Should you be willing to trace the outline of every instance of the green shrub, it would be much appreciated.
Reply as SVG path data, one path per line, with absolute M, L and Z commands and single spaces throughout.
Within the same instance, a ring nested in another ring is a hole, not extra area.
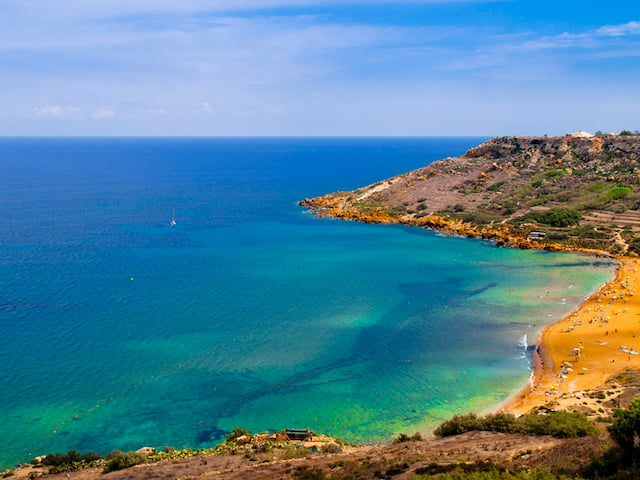
M 341 450 L 339 445 L 335 443 L 330 443 L 326 444 L 323 444 L 320 449 L 320 452 L 323 453 L 330 454 L 337 453 Z
M 532 435 L 551 435 L 558 438 L 571 438 L 584 436 L 599 432 L 592 423 L 583 413 L 561 411 L 544 414 L 536 412 L 516 418 L 514 415 L 502 413 L 490 414 L 480 418 L 474 414 L 455 416 L 451 419 L 444 422 L 433 431 L 435 435 L 441 437 L 455 435 L 476 430 L 501 432 L 506 433 L 524 433 Z
M 549 434 L 557 438 L 575 438 L 597 433 L 599 432 L 594 425 L 585 414 L 577 412 L 558 411 L 550 413 L 547 417 L 549 417 L 548 428 Z
M 49 473 L 53 474 L 71 470 L 81 469 L 90 465 L 94 462 L 103 459 L 102 455 L 90 451 L 84 454 L 80 453 L 75 450 L 70 450 L 66 453 L 61 453 L 49 454 L 40 462 L 42 465 L 50 467 Z M 38 463 L 33 461 L 30 463 Z
M 542 414 L 537 412 L 519 417 L 518 422 L 519 432 L 535 435 L 551 435 L 557 438 L 573 438 L 598 433 L 598 431 L 594 425 L 585 414 L 576 412 L 559 411 L 546 414 Z
M 226 441 L 229 442 L 235 441 L 238 438 L 244 436 L 251 436 L 251 434 L 244 428 L 234 428 L 231 433 L 227 434 L 225 437 Z
M 629 244 L 629 251 L 632 252 L 636 252 L 634 253 L 640 254 L 640 238 L 634 238 Z
M 124 453 L 119 451 L 115 451 L 107 456 L 107 461 L 104 468 L 104 473 L 107 473 L 128 468 L 148 462 L 147 461 L 147 456 L 141 453 L 133 452 Z
M 466 415 L 454 415 L 451 419 L 447 420 L 438 426 L 434 431 L 434 435 L 441 437 L 456 435 L 472 431 L 481 429 L 482 421 L 476 414 L 471 413 Z
M 470 213 L 465 213 L 459 216 L 463 221 L 477 225 L 485 225 L 502 218 L 500 216 L 492 213 L 482 212 L 468 212 Z
M 470 470 L 462 466 L 462 464 L 457 464 L 455 469 L 446 468 L 442 469 L 450 473 L 439 473 L 434 476 L 432 474 L 413 476 L 411 480 L 564 480 L 577 479 L 580 477 L 570 477 L 563 475 L 558 475 L 546 469 L 534 469 L 530 471 L 520 471 L 511 473 L 502 469 L 478 470 Z M 415 471 L 421 473 L 428 468 L 424 467 Z M 438 471 L 432 467 L 431 471 Z
M 614 421 L 608 428 L 611 435 L 614 440 L 622 449 L 626 458 L 633 460 L 636 464 L 640 458 L 640 424 L 640 398 L 634 398 L 627 409 L 615 409 L 613 415 Z
M 79 453 L 75 450 L 70 450 L 66 453 L 49 454 L 43 459 L 41 463 L 46 466 L 53 466 L 57 467 L 68 466 L 73 466 L 74 463 L 89 463 L 103 458 L 102 455 L 90 451 L 84 454 Z
M 392 443 L 395 444 L 402 443 L 410 441 L 420 441 L 423 439 L 420 433 L 416 432 L 414 435 L 410 436 L 404 433 L 400 433 L 393 441 Z
M 322 469 L 315 467 L 311 468 L 307 466 L 301 466 L 296 468 L 292 474 L 292 478 L 296 480 L 325 480 L 326 476 Z
M 623 199 L 629 196 L 629 194 L 633 193 L 633 188 L 626 186 L 612 186 L 606 194 L 606 199 L 611 201 L 612 200 L 616 200 Z
M 305 458 L 313 452 L 309 448 L 288 444 L 274 451 L 275 456 L 280 460 L 286 460 L 300 458 Z
M 547 416 L 536 413 L 531 413 L 520 417 L 517 419 L 518 431 L 531 435 L 548 435 L 549 433 Z
M 482 430 L 500 432 L 507 433 L 516 431 L 516 418 L 514 414 L 497 413 L 496 414 L 488 415 L 484 417 L 481 423 Z
M 578 224 L 582 218 L 580 213 L 578 211 L 568 208 L 560 207 L 542 211 L 532 212 L 524 216 L 521 220 L 532 220 L 537 223 L 554 227 L 566 227 Z
M 495 191 L 499 190 L 502 186 L 506 184 L 506 181 L 499 181 L 489 186 L 486 190 L 489 191 Z

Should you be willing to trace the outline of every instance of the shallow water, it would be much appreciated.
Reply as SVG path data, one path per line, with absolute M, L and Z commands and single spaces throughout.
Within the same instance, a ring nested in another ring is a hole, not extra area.
M 522 341 L 532 342 L 541 326 L 564 315 L 613 273 L 611 262 L 579 255 L 500 249 L 482 241 L 444 237 L 426 230 L 396 226 L 367 225 L 313 217 L 295 204 L 299 199 L 341 189 L 352 189 L 462 152 L 483 140 L 477 138 L 411 138 L 403 139 L 1 139 L 0 213 L 6 226 L 0 232 L 0 415 L 5 424 L 0 442 L 0 465 L 5 466 L 38 454 L 71 449 L 100 451 L 136 449 L 143 445 L 204 447 L 214 444 L 238 425 L 254 431 L 304 426 L 352 441 L 385 441 L 398 433 L 427 428 L 454 413 L 482 410 L 506 398 L 526 382 L 529 372 Z M 172 210 L 177 224 L 171 228 Z

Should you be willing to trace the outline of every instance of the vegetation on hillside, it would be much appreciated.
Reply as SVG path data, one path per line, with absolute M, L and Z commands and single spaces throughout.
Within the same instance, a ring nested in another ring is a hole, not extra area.
M 517 417 L 511 414 L 500 413 L 491 414 L 481 417 L 475 414 L 457 415 L 439 425 L 434 432 L 437 437 L 444 437 L 474 431 L 489 431 L 507 433 L 521 433 L 533 435 L 549 435 L 559 438 L 571 438 L 580 437 L 597 433 L 598 431 L 594 425 L 585 414 L 576 412 L 556 411 L 545 413 L 534 411 L 535 412 Z
M 614 253 L 640 253 L 640 135 L 630 131 L 624 131 L 619 134 L 577 135 L 561 137 L 498 137 L 488 141 L 459 157 L 442 160 L 417 170 L 350 192 L 339 192 L 302 202 L 323 214 L 357 220 L 377 222 L 396 222 L 421 225 L 423 219 L 430 219 L 425 226 L 439 228 L 433 218 L 438 217 L 448 222 L 445 228 L 459 233 L 490 238 L 518 238 L 517 247 L 541 246 L 527 241 L 530 231 L 546 233 L 543 243 L 604 250 Z M 456 226 L 455 222 L 461 222 L 471 227 L 466 229 Z

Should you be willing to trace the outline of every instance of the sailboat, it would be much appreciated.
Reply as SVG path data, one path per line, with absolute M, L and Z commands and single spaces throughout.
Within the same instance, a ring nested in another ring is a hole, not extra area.
M 172 217 L 170 222 L 170 226 L 172 227 L 176 225 L 175 214 L 175 209 L 172 209 Z

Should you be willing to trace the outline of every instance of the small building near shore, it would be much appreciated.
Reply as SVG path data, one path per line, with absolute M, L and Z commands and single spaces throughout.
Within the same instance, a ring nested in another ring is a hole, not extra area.
M 546 237 L 546 233 L 544 232 L 537 231 L 533 231 L 529 233 L 528 238 L 531 240 L 541 240 L 545 238 Z
M 313 435 L 310 429 L 285 429 L 285 433 L 289 441 L 311 441 Z

